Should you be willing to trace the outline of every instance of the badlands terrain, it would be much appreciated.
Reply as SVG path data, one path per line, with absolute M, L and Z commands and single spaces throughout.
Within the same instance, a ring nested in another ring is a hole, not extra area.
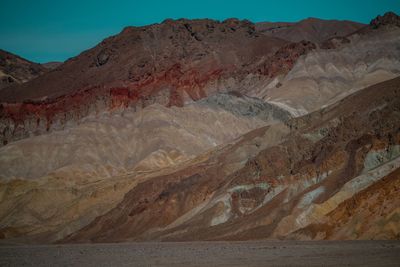
M 18 246 L 19 258 L 12 254 L 9 245 L 30 244 L 100 243 L 144 241 L 229 241 L 270 240 L 399 240 L 400 233 L 400 17 L 390 12 L 372 20 L 368 25 L 347 21 L 328 21 L 311 18 L 295 23 L 253 23 L 246 20 L 230 19 L 223 21 L 178 19 L 141 27 L 126 27 L 122 31 L 63 63 L 36 64 L 4 51 L 0 52 L 0 243 L 6 245 L 0 251 L 11 263 L 22 264 L 21 260 L 36 252 Z M 360 245 L 379 252 L 379 246 L 391 249 L 382 252 L 388 266 L 398 261 L 398 243 L 369 243 L 360 241 Z M 105 249 L 100 245 L 91 247 L 58 245 L 49 248 L 62 248 L 63 253 L 96 253 Z M 333 255 L 343 255 L 340 243 L 330 243 Z M 254 249 L 269 250 L 275 243 L 255 243 Z M 307 243 L 318 253 L 327 243 Z M 218 250 L 224 250 L 223 243 L 206 243 Z M 297 250 L 291 242 L 282 254 Z M 247 264 L 254 267 L 272 255 L 266 257 Z M 234 254 L 234 247 L 228 247 L 229 255 Z M 296 262 L 304 267 L 311 262 Z M 326 264 L 333 265 L 328 256 Z M 205 243 L 190 244 L 195 247 Z

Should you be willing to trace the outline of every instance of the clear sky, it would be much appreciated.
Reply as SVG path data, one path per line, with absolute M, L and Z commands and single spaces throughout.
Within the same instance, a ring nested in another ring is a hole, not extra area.
M 126 26 L 138 26 L 160 22 L 167 18 L 209 18 L 221 20 L 232 17 L 243 19 L 248 19 L 254 22 L 265 21 L 296 21 L 309 17 L 316 17 L 326 19 L 350 20 L 367 23 L 377 15 L 391 10 L 400 15 L 400 0 L 269 0 L 232 0 L 226 1 L 212 0 L 186 1 L 178 0 L 116 0 L 112 1 L 90 0 L 0 0 L 0 48 L 10 51 L 35 62 L 63 61 L 95 45 L 103 39 L 119 32 Z

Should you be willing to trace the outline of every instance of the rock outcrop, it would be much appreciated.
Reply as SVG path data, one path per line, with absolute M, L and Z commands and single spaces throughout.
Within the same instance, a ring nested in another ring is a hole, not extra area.
M 382 16 L 378 16 L 370 22 L 370 26 L 375 29 L 376 29 L 383 26 L 395 26 L 400 27 L 400 16 L 399 16 L 393 12 L 387 12 Z

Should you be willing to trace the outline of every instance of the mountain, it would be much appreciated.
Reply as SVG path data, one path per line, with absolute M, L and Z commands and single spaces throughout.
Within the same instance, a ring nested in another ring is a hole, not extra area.
M 1 129 L 0 143 L 4 144 L 30 136 L 46 133 L 55 129 L 63 129 L 68 124 L 76 124 L 82 118 L 94 113 L 126 107 L 140 108 L 156 103 L 168 106 L 181 106 L 219 92 L 236 91 L 251 97 L 261 98 L 290 112 L 295 116 L 315 110 L 328 103 L 346 96 L 354 87 L 362 88 L 396 76 L 399 70 L 397 44 L 399 31 L 397 27 L 388 29 L 384 28 L 369 32 L 364 28 L 346 37 L 330 39 L 324 46 L 305 41 L 293 43 L 262 34 L 252 22 L 232 19 L 221 22 L 210 20 L 167 20 L 162 23 L 141 27 L 127 27 L 120 34 L 106 39 L 95 47 L 66 62 L 57 68 L 28 83 L 0 90 L 0 122 L 11 127 Z M 300 66 L 305 54 L 311 58 L 305 63 L 314 67 Z M 369 49 L 375 45 L 382 46 L 378 51 Z M 338 51 L 337 56 L 332 59 L 333 51 Z M 309 73 L 304 73 L 304 80 L 301 76 L 304 69 Z M 316 59 L 312 59 L 313 55 L 312 50 L 316 53 Z M 368 56 L 372 50 L 374 57 Z M 390 44 L 385 44 L 386 37 Z M 353 61 L 360 61 L 358 65 Z M 390 62 L 384 63 L 384 59 Z M 337 77 L 330 79 L 332 75 Z
M 0 90 L 4 89 L 3 88 L 17 84 L 21 84 L 31 80 L 46 72 L 46 69 L 42 65 L 35 63 L 29 61 L 11 53 L 0 49 Z
M 398 201 L 397 190 L 400 63 L 398 15 L 388 13 L 340 36 L 332 34 L 332 27 L 311 32 L 319 42 L 306 41 L 294 42 L 266 35 L 257 25 L 245 20 L 230 19 L 221 22 L 212 20 L 166 20 L 162 23 L 141 27 L 130 27 L 31 81 L 0 90 L 0 237 L 4 242 L 27 243 L 72 242 L 102 242 L 140 240 L 213 240 L 282 239 L 368 239 L 373 238 L 396 239 L 399 232 L 396 221 Z
M 257 62 L 265 57 L 272 56 L 286 41 L 256 34 L 254 23 L 232 19 L 221 22 L 210 20 L 167 20 L 162 23 L 141 27 L 126 27 L 120 34 L 108 38 L 95 47 L 84 52 L 78 56 L 67 61 L 56 71 L 51 72 L 34 81 L 28 85 L 21 85 L 15 90 L 3 91 L 0 95 L 1 101 L 19 101 L 40 99 L 44 97 L 51 99 L 76 92 L 89 87 L 100 86 L 112 87 L 119 86 L 127 87 L 133 91 L 144 91 L 149 90 L 148 95 L 154 94 L 161 90 L 166 90 L 176 98 L 166 99 L 172 104 L 184 101 L 182 90 L 191 98 L 197 98 L 208 90 L 203 89 L 204 85 L 213 81 L 222 76 L 228 76 L 238 69 Z M 173 81 L 172 86 L 168 87 L 166 83 Z
M 234 143 L 197 159 L 178 171 L 152 178 L 142 182 L 128 192 L 116 207 L 93 221 L 87 226 L 66 238 L 63 242 L 99 242 L 143 240 L 181 241 L 190 240 L 239 240 L 277 238 L 324 239 L 396 239 L 400 231 L 398 220 L 400 210 L 398 194 L 400 178 L 400 138 L 398 124 L 400 120 L 400 77 L 392 80 L 367 88 L 330 107 L 290 121 L 286 124 L 280 124 L 258 129 L 245 135 Z
M 280 23 L 262 22 L 256 24 L 256 29 L 264 35 L 283 39 L 292 42 L 299 42 L 303 40 L 309 41 L 315 43 L 320 43 L 334 37 L 344 37 L 366 26 L 365 24 L 350 21 L 328 20 L 324 20 L 316 18 L 308 18 L 295 23 Z
M 167 20 L 163 23 L 142 27 L 127 27 L 119 34 L 103 41 L 97 46 L 66 62 L 54 70 L 49 72 L 26 84 L 4 89 L 0 93 L 1 108 L 0 119 L 3 125 L 12 125 L 2 131 L 1 144 L 61 128 L 70 123 L 75 124 L 79 119 L 94 113 L 126 107 L 139 109 L 155 103 L 168 106 L 182 106 L 218 92 L 240 91 L 254 83 L 253 80 L 267 79 L 286 72 L 291 68 L 297 58 L 314 48 L 313 44 L 304 42 L 294 44 L 278 39 L 260 35 L 256 32 L 251 22 L 232 19 L 221 22 L 209 20 L 192 20 Z

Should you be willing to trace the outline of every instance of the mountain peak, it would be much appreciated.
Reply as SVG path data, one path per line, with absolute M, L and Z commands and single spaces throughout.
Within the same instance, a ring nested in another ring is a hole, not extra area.
M 370 22 L 370 24 L 372 27 L 373 28 L 378 28 L 382 26 L 391 25 L 395 26 L 400 27 L 400 16 L 393 12 L 387 12 L 382 16 L 380 15 L 378 16 Z

